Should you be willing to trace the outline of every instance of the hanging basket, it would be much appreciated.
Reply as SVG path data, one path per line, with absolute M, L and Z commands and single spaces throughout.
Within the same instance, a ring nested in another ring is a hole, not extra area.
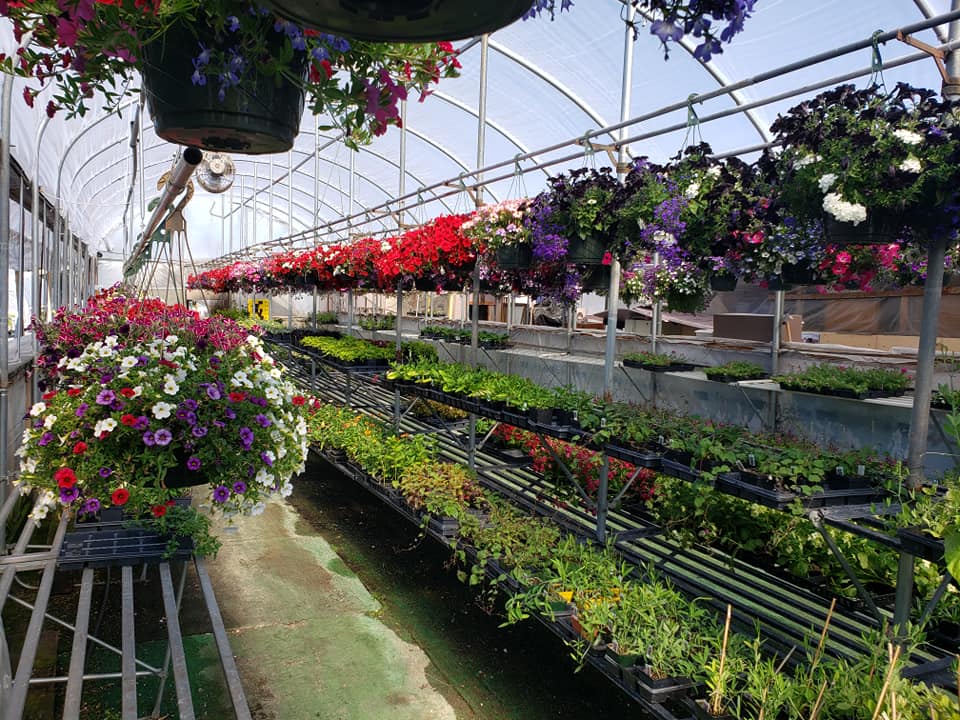
M 868 208 L 866 220 L 857 224 L 836 221 L 831 215 L 825 215 L 823 222 L 824 239 L 827 243 L 840 246 L 874 244 L 889 244 L 895 242 L 901 234 L 904 226 L 903 214 L 883 209 Z
M 473 0 L 263 0 L 263 5 L 304 26 L 360 40 L 383 41 L 421 42 L 463 39 L 494 31 L 515 21 L 530 8 L 529 0 L 499 0 L 495 2 L 477 2 Z
M 219 44 L 209 28 L 176 23 L 160 37 L 143 48 L 143 86 L 157 135 L 169 142 L 211 150 L 255 154 L 265 154 L 283 152 L 290 149 L 298 132 L 304 107 L 304 90 L 285 74 L 275 77 L 250 74 L 244 76 L 240 84 L 227 90 L 223 102 L 218 98 L 219 84 L 213 77 L 203 86 L 192 84 L 190 79 L 194 70 L 192 62 L 200 42 L 206 47 L 215 47 Z M 288 71 L 292 77 L 301 77 L 306 70 L 306 56 L 297 52 Z M 272 26 L 264 31 L 269 46 L 284 42 L 284 35 L 273 31 Z
M 585 291 L 605 291 L 609 290 L 611 275 L 611 270 L 609 265 L 596 268 L 584 274 L 581 287 Z
M 724 292 L 735 291 L 738 280 L 736 276 L 731 273 L 720 273 L 709 276 L 710 286 L 713 291 Z
M 577 238 L 570 238 L 569 241 L 566 262 L 588 265 L 601 265 L 608 248 L 607 238 L 599 234 L 595 234 L 585 239 Z
M 431 277 L 424 278 L 416 278 L 414 281 L 414 286 L 417 291 L 426 292 L 436 292 L 438 289 L 438 283 Z
M 529 267 L 532 262 L 532 247 L 528 244 L 522 243 L 502 246 L 496 250 L 496 265 L 501 269 L 525 269 Z
M 781 277 L 785 283 L 796 285 L 813 285 L 818 284 L 814 270 L 806 263 L 799 263 L 795 264 L 784 264 L 781 268 Z

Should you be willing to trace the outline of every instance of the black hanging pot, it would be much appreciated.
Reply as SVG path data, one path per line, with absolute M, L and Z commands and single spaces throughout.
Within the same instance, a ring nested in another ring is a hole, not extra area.
M 570 238 L 569 241 L 566 262 L 589 265 L 600 265 L 608 250 L 608 244 L 604 236 L 596 234 L 584 239 L 580 238 Z
M 733 273 L 718 273 L 710 276 L 710 285 L 712 290 L 717 291 L 732 291 L 736 289 L 738 279 Z
M 504 245 L 496 250 L 496 265 L 501 269 L 524 269 L 529 267 L 532 262 L 532 248 L 529 244 L 523 243 Z
M 581 286 L 584 291 L 595 291 L 608 290 L 610 285 L 611 275 L 611 267 L 608 265 L 594 268 L 584 274 Z
M 211 150 L 255 154 L 279 153 L 290 149 L 299 130 L 304 104 L 303 88 L 291 79 L 302 76 L 306 68 L 306 54 L 296 52 L 286 73 L 276 77 L 261 75 L 252 66 L 244 75 L 238 85 L 227 89 L 223 101 L 219 97 L 220 85 L 216 77 L 209 77 L 205 85 L 194 85 L 190 79 L 194 71 L 193 62 L 201 43 L 206 47 L 222 47 L 228 36 L 217 39 L 208 26 L 175 23 L 162 36 L 143 47 L 143 86 L 157 135 L 169 142 Z M 272 19 L 263 29 L 267 44 L 279 57 L 285 37 L 283 33 L 274 31 Z
M 803 262 L 795 264 L 786 264 L 782 265 L 780 275 L 785 283 L 796 285 L 813 285 L 818 283 L 813 268 L 807 263 Z
M 351 38 L 374 41 L 421 42 L 463 39 L 494 31 L 515 21 L 532 6 L 530 0 L 361 0 L 262 0 L 262 5 L 304 26 Z
M 848 222 L 839 222 L 829 214 L 825 214 L 823 222 L 824 239 L 827 243 L 841 246 L 869 244 L 889 244 L 895 242 L 900 236 L 904 226 L 904 219 L 901 213 L 879 208 L 867 208 L 867 219 L 855 225 Z

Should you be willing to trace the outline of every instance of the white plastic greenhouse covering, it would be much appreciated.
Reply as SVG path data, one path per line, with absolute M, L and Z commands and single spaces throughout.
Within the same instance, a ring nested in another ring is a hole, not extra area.
M 406 178 L 399 178 L 400 130 L 394 128 L 357 153 L 348 150 L 332 132 L 316 133 L 317 119 L 305 114 L 293 151 L 274 156 L 234 156 L 238 176 L 231 191 L 216 197 L 199 188 L 187 211 L 188 237 L 196 258 L 208 258 L 315 227 L 395 198 L 403 186 L 408 194 L 477 168 L 480 43 L 466 40 L 461 78 L 442 81 L 437 92 L 424 102 L 410 101 L 407 110 Z M 521 21 L 490 35 L 484 164 L 513 160 L 515 156 L 572 140 L 620 120 L 625 30 L 621 0 L 577 0 L 574 9 L 551 20 Z M 630 153 L 663 160 L 675 154 L 685 142 L 688 96 L 706 94 L 738 81 L 871 37 L 877 30 L 890 31 L 950 11 L 950 0 L 759 0 L 742 33 L 706 66 L 675 45 L 667 62 L 659 42 L 643 28 L 634 44 L 631 119 L 676 103 L 678 110 L 626 128 L 628 138 L 677 125 L 674 131 L 630 144 Z M 99 268 L 101 285 L 118 279 L 121 261 L 143 227 L 149 201 L 158 195 L 156 180 L 170 168 L 178 148 L 157 138 L 148 119 L 142 122 L 142 172 L 135 177 L 130 127 L 137 113 L 137 98 L 128 99 L 122 114 L 88 113 L 87 118 L 68 120 L 58 115 L 44 127 L 46 98 L 41 94 L 32 110 L 21 99 L 24 81 L 17 79 L 13 89 L 12 154 L 28 178 L 38 178 L 43 196 L 66 216 L 73 233 L 104 256 Z M 860 71 L 853 83 L 867 85 L 873 56 L 869 47 L 692 106 L 701 117 Z M 802 94 L 699 125 L 702 136 L 717 152 L 739 151 L 762 143 L 776 114 L 796 103 Z M 574 159 L 519 177 L 505 178 L 487 187 L 486 199 L 499 199 L 542 190 L 547 173 L 587 164 L 610 165 L 606 153 L 579 153 Z M 942 80 L 932 59 L 927 57 L 883 72 L 886 85 L 901 81 L 938 90 Z M 409 210 L 404 222 L 417 222 L 450 210 L 465 210 L 472 204 L 467 195 L 442 187 L 422 194 L 424 200 L 446 192 L 446 199 Z M 885 64 L 920 52 L 893 40 L 878 47 Z M 948 27 L 918 32 L 915 37 L 935 46 L 946 42 Z M 524 167 L 579 151 L 574 145 L 519 163 Z M 7 53 L 15 47 L 8 23 L 3 19 L 1 45 Z M 386 230 L 386 220 L 353 227 L 354 231 Z M 132 185 L 131 215 L 124 224 L 125 204 Z M 19 215 L 11 213 L 11 230 L 18 231 Z M 311 233 L 302 243 L 325 238 Z M 356 174 L 351 191 L 351 166 Z

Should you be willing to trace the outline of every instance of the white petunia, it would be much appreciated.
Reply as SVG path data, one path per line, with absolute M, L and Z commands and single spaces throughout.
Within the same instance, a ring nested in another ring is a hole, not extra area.
M 166 402 L 160 401 L 155 404 L 152 408 L 153 415 L 157 420 L 169 418 L 175 406 Z
M 700 187 L 700 183 L 695 182 L 688 186 L 684 194 L 686 198 L 691 199 L 695 198 L 699 193 Z
M 898 129 L 893 132 L 894 136 L 896 137 L 904 143 L 908 145 L 916 145 L 923 142 L 923 136 L 915 132 L 904 129 Z
M 828 193 L 824 198 L 822 208 L 840 222 L 849 222 L 856 225 L 866 220 L 866 209 L 863 205 L 856 203 L 850 203 L 842 199 L 840 195 L 836 193 Z
M 51 414 L 45 418 L 44 423 L 44 428 L 49 429 L 53 426 L 57 419 L 57 416 Z
M 259 501 L 250 508 L 249 513 L 252 516 L 257 516 L 261 515 L 265 511 L 266 505 L 261 501 Z
M 290 482 L 286 482 L 281 488 L 280 492 L 283 498 L 289 497 L 293 491 L 293 487 Z
M 37 417 L 43 413 L 46 409 L 46 404 L 42 401 L 34 404 L 30 409 L 29 414 L 33 417 Z
M 114 347 L 118 345 L 119 340 L 116 335 L 109 335 L 104 339 L 104 343 L 109 346 Z
M 176 381 L 173 377 L 168 375 L 166 380 L 163 386 L 163 390 L 166 394 L 171 395 L 176 395 L 179 391 L 180 387 Z
M 110 434 L 117 426 L 117 421 L 112 418 L 106 418 L 98 421 L 95 425 L 94 429 L 94 433 L 97 437 L 104 433 Z
M 820 190 L 825 193 L 833 186 L 837 179 L 837 175 L 833 173 L 825 173 L 820 179 L 818 183 Z
M 899 164 L 899 169 L 904 172 L 915 174 L 919 174 L 922 170 L 922 164 L 919 159 L 913 156 L 909 156 Z
M 138 364 L 138 358 L 131 356 L 125 356 L 121 361 L 120 366 L 125 369 L 131 369 Z

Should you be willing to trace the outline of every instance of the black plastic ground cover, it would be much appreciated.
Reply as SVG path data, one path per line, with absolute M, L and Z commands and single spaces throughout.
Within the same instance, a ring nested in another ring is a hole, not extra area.
M 617 542 L 617 547 L 629 560 L 642 567 L 652 562 L 661 573 L 689 595 L 703 598 L 721 614 L 729 603 L 734 606 L 735 624 L 742 632 L 753 634 L 755 617 L 760 620 L 764 636 L 782 652 L 811 641 L 815 642 L 830 605 L 828 599 L 809 590 L 792 585 L 759 569 L 708 549 L 686 548 L 655 536 Z M 589 537 L 595 533 L 594 518 L 584 513 L 562 513 L 537 499 L 538 493 L 523 489 L 523 472 L 481 469 L 481 480 L 484 485 L 542 516 L 555 518 L 566 529 Z M 827 642 L 830 652 L 852 659 L 862 654 L 861 633 L 876 626 L 875 620 L 865 613 L 842 609 L 834 613 Z M 609 530 L 611 534 L 637 527 L 633 520 L 611 511 L 609 518 Z M 442 451 L 463 463 L 465 455 L 461 449 L 446 444 Z M 910 659 L 914 663 L 925 664 L 937 659 L 936 654 L 923 652 Z M 334 400 L 340 393 L 338 388 L 329 387 Z M 381 411 L 384 418 L 389 417 L 389 405 Z

